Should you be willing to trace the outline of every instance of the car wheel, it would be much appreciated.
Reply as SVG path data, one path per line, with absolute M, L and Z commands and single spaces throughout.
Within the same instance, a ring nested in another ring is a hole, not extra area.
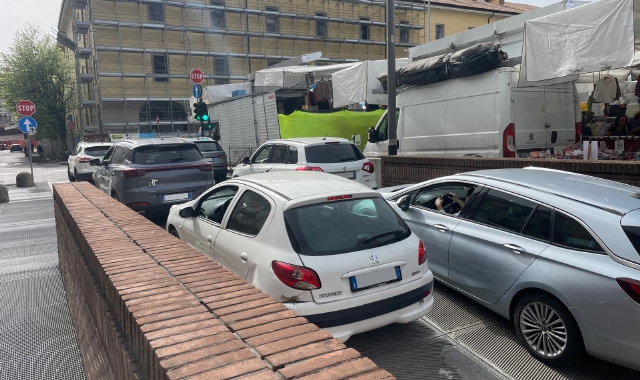
M 580 331 L 575 321 L 566 307 L 556 300 L 543 294 L 532 294 L 525 297 L 518 302 L 513 318 L 517 334 L 521 342 L 533 357 L 546 364 L 553 366 L 565 364 L 573 361 L 584 353 L 584 346 Z
M 180 237 L 176 229 L 175 228 L 171 228 L 170 230 L 170 234 L 178 239 L 180 239 Z
M 114 191 L 111 195 L 112 198 L 117 201 L 120 202 L 120 201 L 116 193 Z
M 70 182 L 74 182 L 76 181 L 76 177 L 73 177 L 70 172 L 69 167 L 68 170 L 68 179 Z

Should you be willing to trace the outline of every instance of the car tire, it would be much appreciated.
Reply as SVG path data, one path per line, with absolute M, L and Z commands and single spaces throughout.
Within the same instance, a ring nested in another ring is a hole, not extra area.
M 76 177 L 72 176 L 70 171 L 68 167 L 68 178 L 69 182 L 74 182 L 76 181 Z
M 170 234 L 178 239 L 180 239 L 180 237 L 176 229 L 175 228 L 171 228 L 170 230 Z
M 513 320 L 517 335 L 522 345 L 538 360 L 550 366 L 558 366 L 572 362 L 584 354 L 584 345 L 581 333 L 573 317 L 564 305 L 552 297 L 542 294 L 529 294 L 519 301 L 515 309 Z
M 115 192 L 112 192 L 111 197 L 115 200 L 119 202 L 120 202 L 119 198 Z

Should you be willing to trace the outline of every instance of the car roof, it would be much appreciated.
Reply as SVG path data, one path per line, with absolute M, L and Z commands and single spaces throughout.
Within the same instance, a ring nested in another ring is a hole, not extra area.
M 326 173 L 314 172 L 282 171 L 284 172 L 278 172 L 255 174 L 244 176 L 234 179 L 234 181 L 243 182 L 254 185 L 273 192 L 289 200 L 315 196 L 328 193 L 346 195 L 346 194 L 367 193 L 378 195 L 378 193 L 354 181 L 331 174 Z
M 172 137 L 168 137 L 164 138 L 162 137 L 160 138 L 154 138 L 134 140 L 118 140 L 117 143 L 122 144 L 126 144 L 136 146 L 158 145 L 169 144 L 192 144 L 194 143 L 183 138 Z
M 181 137 L 184 139 L 190 141 L 197 142 L 195 141 L 204 142 L 217 142 L 217 141 L 211 138 L 207 137 Z
M 88 147 L 106 145 L 112 145 L 115 143 L 111 142 L 80 142 L 79 145 L 87 146 Z
M 287 143 L 298 143 L 306 145 L 321 144 L 336 142 L 345 143 L 343 142 L 351 143 L 351 141 L 343 138 L 331 137 L 325 137 L 327 138 L 319 137 L 313 137 L 311 138 L 294 138 L 273 140 L 269 140 L 268 143 L 276 143 L 280 142 Z
M 640 209 L 640 188 L 622 183 L 586 175 L 563 171 L 543 168 L 531 168 L 521 169 L 498 169 L 469 172 L 461 174 L 465 176 L 481 177 L 524 187 L 570 199 L 620 214 L 624 214 L 632 210 Z

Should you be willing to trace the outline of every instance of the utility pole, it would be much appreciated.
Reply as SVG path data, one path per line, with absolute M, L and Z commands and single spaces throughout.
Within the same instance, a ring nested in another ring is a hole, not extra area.
M 388 105 L 387 110 L 388 142 L 388 155 L 397 155 L 397 136 L 396 103 L 396 86 L 397 80 L 395 60 L 395 8 L 394 0 L 387 0 L 387 23 L 386 27 L 387 31 L 387 88 L 387 101 Z
M 431 0 L 428 0 L 427 10 L 428 18 L 427 26 L 428 28 L 428 42 L 431 42 L 431 15 L 430 13 L 431 9 L 430 4 L 431 6 Z

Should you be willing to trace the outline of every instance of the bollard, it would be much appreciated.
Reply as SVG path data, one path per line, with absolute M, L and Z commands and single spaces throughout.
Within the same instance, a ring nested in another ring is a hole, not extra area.
M 16 175 L 16 186 L 19 187 L 29 187 L 34 186 L 33 176 L 28 172 L 21 172 Z

